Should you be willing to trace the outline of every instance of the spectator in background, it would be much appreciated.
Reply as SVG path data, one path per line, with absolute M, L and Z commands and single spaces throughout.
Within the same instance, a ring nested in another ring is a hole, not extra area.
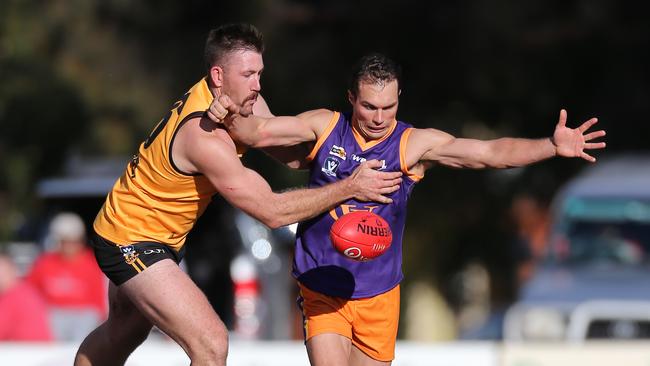
M 516 263 L 517 263 L 517 272 L 518 286 L 528 281 L 534 272 L 537 262 L 544 256 L 550 228 L 549 203 L 545 200 L 530 193 L 521 193 L 513 199 L 510 210 L 516 229 L 516 241 L 513 249 Z
M 47 314 L 47 309 L 43 300 L 32 286 L 19 278 L 15 265 L 11 258 L 0 253 L 0 341 L 48 341 L 52 340 Z
M 35 262 L 27 276 L 27 280 L 41 293 L 48 306 L 50 323 L 56 340 L 82 340 L 86 335 L 106 318 L 107 308 L 107 283 L 103 274 L 96 263 L 93 252 L 86 246 L 85 225 L 79 216 L 73 213 L 60 213 L 54 217 L 50 224 L 48 235 L 53 245 L 52 251 L 43 253 Z

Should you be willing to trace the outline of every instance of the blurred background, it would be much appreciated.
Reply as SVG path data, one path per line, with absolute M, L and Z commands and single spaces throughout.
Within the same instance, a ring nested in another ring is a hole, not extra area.
M 508 310 L 526 300 L 543 267 L 561 268 L 541 285 L 545 290 L 579 283 L 566 253 L 593 245 L 572 249 L 572 236 L 593 233 L 606 224 L 631 224 L 637 241 L 633 261 L 614 261 L 642 283 L 649 279 L 643 254 L 648 242 L 650 172 L 648 123 L 650 112 L 650 6 L 643 2 L 604 0 L 535 1 L 487 0 L 453 2 L 256 0 L 243 2 L 155 1 L 2 0 L 0 19 L 0 247 L 14 265 L 18 282 L 34 277 L 34 266 L 42 257 L 63 251 L 61 242 L 83 241 L 83 233 L 55 234 L 52 221 L 63 213 L 77 215 L 88 230 L 108 191 L 140 143 L 173 103 L 205 73 L 202 56 L 207 31 L 221 24 L 240 21 L 253 23 L 263 32 L 267 45 L 261 91 L 275 115 L 292 114 L 320 107 L 346 111 L 347 76 L 354 62 L 368 51 L 384 52 L 402 64 L 404 75 L 398 118 L 420 127 L 432 127 L 463 137 L 487 139 L 503 136 L 550 137 L 561 108 L 567 108 L 571 127 L 596 115 L 599 128 L 607 129 L 607 150 L 594 152 L 599 161 L 622 159 L 628 167 L 597 174 L 621 179 L 593 185 L 619 187 L 613 191 L 577 193 L 579 203 L 560 201 L 559 194 L 573 178 L 590 173 L 585 161 L 554 159 L 521 169 L 472 171 L 432 168 L 412 194 L 404 243 L 404 279 L 400 339 L 424 341 L 501 340 L 505 337 L 562 340 L 570 334 L 592 334 L 568 330 L 575 307 L 588 301 L 632 299 L 640 316 L 599 327 L 601 338 L 650 338 L 650 309 L 643 298 L 596 289 L 580 298 L 565 299 L 550 290 L 531 301 L 557 302 L 562 311 L 542 309 L 511 317 L 512 331 L 504 331 Z M 293 235 L 290 228 L 270 231 L 217 198 L 190 235 L 184 267 L 202 288 L 237 339 L 300 340 L 300 319 L 294 305 L 295 285 L 289 276 Z M 286 169 L 263 154 L 253 150 L 244 157 L 245 164 L 260 172 L 277 190 L 306 184 L 307 174 Z M 44 289 L 47 309 L 95 308 L 101 320 L 106 308 L 89 294 L 86 299 L 48 300 Z M 588 275 L 596 285 L 609 281 L 618 287 L 610 265 L 603 267 L 610 276 Z M 634 188 L 621 186 L 631 173 L 638 175 Z M 526 321 L 532 315 L 530 332 L 515 329 Z M 48 339 L 64 339 L 52 331 Z M 64 259 L 51 259 L 65 267 Z

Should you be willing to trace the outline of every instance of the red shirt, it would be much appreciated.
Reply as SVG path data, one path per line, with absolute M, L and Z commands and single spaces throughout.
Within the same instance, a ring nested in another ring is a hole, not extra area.
M 46 304 L 34 288 L 26 282 L 22 282 L 15 285 L 0 295 L 0 341 L 49 341 L 53 339 L 50 331 Z
M 64 308 L 94 308 L 103 319 L 107 312 L 107 291 L 105 278 L 98 266 L 92 252 L 88 249 L 85 249 L 77 255 L 71 258 L 64 257 L 57 253 L 45 253 L 36 260 L 27 279 L 42 295 L 48 305 Z

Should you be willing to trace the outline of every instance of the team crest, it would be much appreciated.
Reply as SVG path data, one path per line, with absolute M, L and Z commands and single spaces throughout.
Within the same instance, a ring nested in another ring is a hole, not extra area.
M 344 148 L 336 145 L 333 145 L 329 153 L 331 155 L 333 155 L 342 159 L 342 160 L 346 160 L 346 152 Z
M 135 262 L 135 261 L 138 257 L 138 253 L 137 253 L 132 245 L 127 246 L 119 247 L 124 257 L 125 261 L 127 264 L 131 264 Z
M 361 211 L 372 212 L 379 206 L 375 205 L 364 205 L 358 206 L 354 204 L 341 204 L 340 206 L 336 207 L 329 212 L 331 216 L 334 220 L 338 220 L 338 218 L 346 214 L 353 212 Z
M 336 172 L 340 164 L 340 161 L 335 158 L 331 157 L 327 157 L 323 165 L 321 170 L 327 175 L 329 176 L 336 177 Z

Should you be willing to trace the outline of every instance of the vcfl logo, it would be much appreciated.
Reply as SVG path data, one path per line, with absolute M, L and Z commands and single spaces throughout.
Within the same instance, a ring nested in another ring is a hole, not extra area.
M 333 171 L 338 165 L 339 164 L 334 161 L 327 161 L 326 164 L 326 170 L 331 171 Z
M 340 164 L 340 160 L 339 162 L 336 158 L 331 157 L 327 157 L 321 169 L 322 172 L 329 176 L 336 177 L 336 172 Z

